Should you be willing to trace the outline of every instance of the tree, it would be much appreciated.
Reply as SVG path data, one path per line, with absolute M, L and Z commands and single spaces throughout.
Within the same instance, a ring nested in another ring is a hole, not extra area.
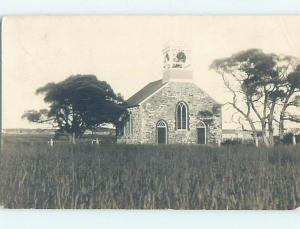
M 125 104 L 123 99 L 120 94 L 115 94 L 115 93 L 109 84 L 104 81 L 100 81 L 93 75 L 74 75 L 58 83 L 49 83 L 42 87 L 36 90 L 36 94 L 45 94 L 44 101 L 50 105 L 49 110 L 38 110 L 40 111 L 31 110 L 24 113 L 23 117 L 32 122 L 42 123 L 45 122 L 51 122 L 54 126 L 58 128 L 58 132 L 67 134 L 70 140 L 75 144 L 75 138 L 82 136 L 85 131 L 89 129 L 92 129 L 104 123 L 111 123 L 118 125 L 120 114 L 124 112 Z
M 46 109 L 41 109 L 39 110 L 31 110 L 25 111 L 23 115 L 22 114 L 22 118 L 26 118 L 27 120 L 31 122 L 42 123 L 51 122 L 53 120 L 52 118 L 48 119 L 48 115 L 49 111 Z
M 299 108 L 300 101 L 300 97 L 298 94 L 300 90 L 300 66 L 298 65 L 291 71 L 283 71 L 287 80 L 283 84 L 282 86 L 285 93 L 284 93 L 282 98 L 281 99 L 282 105 L 280 113 L 279 130 L 279 134 L 281 142 L 283 142 L 284 138 L 284 129 L 285 131 L 284 124 L 286 120 L 287 120 L 295 122 L 298 122 L 298 118 L 295 118 L 295 115 L 293 115 L 289 114 L 288 109 L 289 107 L 294 106 L 298 106 Z M 292 64 L 289 65 L 292 66 Z
M 211 64 L 210 68 L 214 70 L 221 75 L 225 86 L 232 93 L 232 101 L 228 103 L 246 120 L 254 134 L 253 137 L 257 142 L 257 122 L 261 128 L 263 140 L 266 145 L 274 145 L 274 121 L 279 122 L 279 131 L 283 131 L 284 119 L 287 108 L 293 105 L 294 98 L 300 88 L 299 77 L 299 60 L 293 57 L 273 54 L 267 54 L 258 49 L 251 49 L 234 54 L 230 57 L 216 60 Z

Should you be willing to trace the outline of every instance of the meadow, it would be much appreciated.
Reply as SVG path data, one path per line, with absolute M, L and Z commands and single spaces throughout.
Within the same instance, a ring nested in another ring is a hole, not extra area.
M 0 204 L 7 208 L 51 208 L 68 209 L 72 208 L 97 209 L 294 209 L 300 205 L 300 145 L 294 146 L 285 145 L 272 148 L 259 148 L 249 145 L 229 145 L 220 147 L 193 145 L 119 145 L 107 142 L 99 145 L 93 145 L 86 141 L 73 145 L 63 142 L 55 142 L 53 148 L 46 144 L 47 137 L 40 136 L 36 137 L 4 136 L 0 159 Z

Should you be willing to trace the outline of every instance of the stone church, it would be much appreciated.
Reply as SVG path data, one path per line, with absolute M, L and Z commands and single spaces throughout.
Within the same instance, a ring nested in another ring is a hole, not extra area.
M 193 83 L 193 72 L 191 64 L 191 49 L 181 45 L 167 45 L 162 51 L 164 61 L 162 79 L 150 83 L 136 93 L 127 100 L 128 110 L 128 114 L 120 119 L 124 118 L 123 125 L 117 129 L 117 143 L 138 144 L 185 144 L 189 143 L 196 144 L 216 144 L 220 143 L 222 134 L 222 120 L 221 105 L 217 102 L 201 89 Z M 196 76 L 200 78 L 206 76 Z

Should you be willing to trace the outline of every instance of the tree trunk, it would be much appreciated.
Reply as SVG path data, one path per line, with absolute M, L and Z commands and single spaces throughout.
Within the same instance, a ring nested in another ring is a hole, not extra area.
M 266 125 L 267 112 L 268 98 L 269 100 L 268 93 L 268 92 L 265 84 L 264 89 L 264 98 L 263 109 L 263 113 L 261 117 L 258 113 L 260 113 L 259 112 L 255 110 L 256 113 L 258 118 L 260 119 L 262 127 L 262 135 L 264 142 L 266 146 L 270 146 L 270 140 L 267 135 L 267 127 L 266 129 L 267 123 Z M 253 107 L 254 109 L 254 104 Z
M 258 147 L 258 139 L 257 132 L 255 131 L 253 131 L 253 138 L 255 146 Z
M 270 146 L 274 146 L 274 132 L 273 127 L 269 127 L 269 144 Z
M 279 138 L 281 143 L 283 143 L 284 139 L 284 122 L 283 118 L 280 117 L 279 130 Z
M 284 128 L 285 114 L 287 109 L 289 105 L 289 100 L 293 94 L 295 90 L 294 88 L 292 89 L 291 89 L 287 96 L 285 100 L 282 108 L 280 112 L 279 129 L 279 134 L 280 142 L 283 143 L 284 137 Z
M 266 119 L 266 105 L 267 97 L 265 97 L 265 99 L 263 115 L 261 115 L 255 107 L 252 100 L 251 102 L 250 100 L 250 104 L 252 108 L 252 109 L 255 113 L 257 117 L 260 121 L 261 124 L 262 134 L 263 141 L 266 146 L 269 146 L 269 140 L 267 136 Z
M 73 132 L 72 135 L 72 144 L 76 144 L 75 137 L 75 132 Z
M 274 116 L 275 102 L 272 105 L 271 110 L 270 108 L 270 113 L 268 119 L 268 126 L 269 138 L 269 142 L 270 146 L 274 146 L 274 133 L 273 122 Z
M 264 121 L 261 123 L 262 129 L 262 137 L 265 145 L 268 146 L 270 145 L 269 138 L 268 140 L 267 134 L 266 125 Z
M 71 134 L 68 133 L 68 139 L 70 144 L 76 144 L 75 132 L 74 132 Z
M 244 116 L 248 122 L 252 130 L 253 134 L 253 139 L 256 146 L 258 146 L 258 140 L 257 131 L 255 126 L 253 122 L 249 116 Z
M 280 113 L 279 128 L 279 134 L 280 142 L 283 143 L 284 137 L 284 128 L 285 114 L 287 107 L 287 105 L 283 107 Z
M 68 134 L 68 140 L 71 145 L 72 141 L 72 135 L 68 133 L 67 136 Z

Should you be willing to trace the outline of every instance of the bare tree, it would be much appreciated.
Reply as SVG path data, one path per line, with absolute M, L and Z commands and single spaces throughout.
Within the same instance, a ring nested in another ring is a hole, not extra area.
M 223 80 L 225 86 L 232 95 L 232 101 L 228 103 L 242 116 L 249 125 L 254 134 L 254 139 L 257 140 L 258 127 L 261 129 L 264 144 L 269 146 L 274 144 L 274 121 L 278 120 L 280 129 L 282 134 L 287 108 L 293 105 L 295 96 L 299 92 L 300 84 L 300 72 L 299 61 L 294 57 L 264 53 L 261 49 L 251 49 L 245 51 L 239 52 L 227 58 L 215 60 L 210 67 L 220 74 Z M 277 118 L 277 113 L 280 116 Z

